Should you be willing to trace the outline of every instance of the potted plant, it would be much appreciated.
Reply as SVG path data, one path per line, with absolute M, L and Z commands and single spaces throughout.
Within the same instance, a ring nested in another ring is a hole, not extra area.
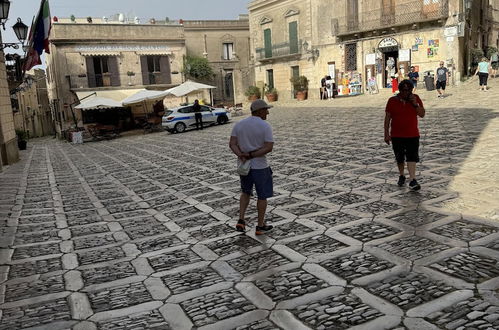
M 127 71 L 127 76 L 129 77 L 129 81 L 128 85 L 130 85 L 131 87 L 132 83 L 132 77 L 136 75 L 135 74 L 133 71 Z
M 265 95 L 268 101 L 270 102 L 274 102 L 278 100 L 278 94 L 277 90 L 273 87 L 269 87 L 268 85 L 265 85 Z
M 309 80 L 304 76 L 299 76 L 295 77 L 292 77 L 290 80 L 293 86 L 294 90 L 295 91 L 297 100 L 305 100 L 307 97 L 308 86 Z
M 255 86 L 249 86 L 245 93 L 245 94 L 248 98 L 248 101 L 253 101 L 261 98 L 261 92 L 259 88 Z
M 27 148 L 27 143 L 28 135 L 26 131 L 18 129 L 15 130 L 17 136 L 18 146 L 19 150 L 26 150 Z

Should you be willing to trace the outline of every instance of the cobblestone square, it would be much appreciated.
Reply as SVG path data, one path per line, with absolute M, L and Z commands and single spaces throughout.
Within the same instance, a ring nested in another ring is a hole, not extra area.
M 19 163 L 3 169 L 0 175 L 0 329 L 25 329 L 30 328 L 90 330 L 105 329 L 236 329 L 240 330 L 315 329 L 495 329 L 499 327 L 499 198 L 493 194 L 497 180 L 491 160 L 496 158 L 499 124 L 495 101 L 487 100 L 471 107 L 466 91 L 462 95 L 454 88 L 454 94 L 441 101 L 432 92 L 420 91 L 428 113 L 420 122 L 422 162 L 417 167 L 422 189 L 419 193 L 396 185 L 398 175 L 391 148 L 383 142 L 383 111 L 388 94 L 349 98 L 288 104 L 278 102 L 269 115 L 276 141 L 269 158 L 274 174 L 274 196 L 268 200 L 267 221 L 276 227 L 265 236 L 255 236 L 256 200 L 252 198 L 247 213 L 248 227 L 244 234 L 233 230 L 238 217 L 239 180 L 235 172 L 235 159 L 228 147 L 228 138 L 236 116 L 229 124 L 181 134 L 153 133 L 78 145 L 47 139 L 31 140 Z

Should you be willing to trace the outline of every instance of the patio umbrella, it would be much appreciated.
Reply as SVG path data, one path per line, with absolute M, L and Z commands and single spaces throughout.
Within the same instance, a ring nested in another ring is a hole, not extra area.
M 132 95 L 128 97 L 123 100 L 122 101 L 123 106 L 140 103 L 147 101 L 161 100 L 165 98 L 166 96 L 170 94 L 168 91 L 159 91 L 149 90 L 143 89 Z
M 95 96 L 95 97 L 90 98 L 85 100 L 75 107 L 75 109 L 86 110 L 102 109 L 115 108 L 119 108 L 123 107 L 121 103 L 108 98 L 100 97 Z
M 174 95 L 178 97 L 187 95 L 188 94 L 192 92 L 204 89 L 212 89 L 217 87 L 209 85 L 208 85 L 188 80 L 180 85 L 170 89 L 169 89 L 165 91 L 167 92 Z

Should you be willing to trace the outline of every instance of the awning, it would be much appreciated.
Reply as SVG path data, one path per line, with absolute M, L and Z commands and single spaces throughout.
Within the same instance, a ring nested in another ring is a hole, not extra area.
M 96 51 L 92 52 L 81 52 L 80 54 L 83 56 L 120 56 L 121 54 L 120 52 L 112 51 Z
M 84 99 L 79 105 L 75 106 L 75 109 L 85 110 L 108 109 L 115 108 L 119 108 L 123 107 L 121 102 L 120 102 L 110 99 L 102 97 L 95 96 L 91 96 L 91 97 Z
M 173 88 L 167 90 L 166 92 L 167 92 L 174 95 L 178 97 L 183 96 L 196 91 L 206 89 L 213 89 L 217 87 L 209 85 L 208 85 L 188 80 L 180 85 Z
M 165 50 L 161 51 L 157 51 L 153 50 L 151 51 L 137 51 L 136 54 L 142 56 L 147 56 L 151 55 L 162 56 L 172 55 L 173 53 L 174 52 Z
M 140 90 L 136 93 L 122 100 L 122 104 L 125 106 L 133 104 L 140 103 L 146 101 L 161 100 L 165 98 L 166 96 L 170 94 L 169 92 L 165 91 L 158 91 L 142 89 L 143 90 Z
M 96 96 L 105 98 L 113 100 L 119 102 L 124 99 L 136 93 L 142 89 L 119 89 L 121 90 L 88 91 L 75 91 L 76 94 L 79 100 L 82 100 L 83 98 L 93 94 Z

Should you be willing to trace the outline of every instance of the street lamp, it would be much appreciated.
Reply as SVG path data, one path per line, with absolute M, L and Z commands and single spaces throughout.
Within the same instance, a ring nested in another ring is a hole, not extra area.
M 10 47 L 17 49 L 19 48 L 19 44 L 23 45 L 25 40 L 27 39 L 28 31 L 28 26 L 24 24 L 20 18 L 18 18 L 16 24 L 12 27 L 16 36 L 20 42 L 18 43 L 2 43 L 0 47 L 0 50 Z M 7 1 L 5 0 L 0 0 L 1 1 Z
M 5 24 L 8 18 L 9 13 L 10 9 L 10 1 L 8 0 L 0 0 L 0 23 L 3 27 L 4 31 L 5 29 Z

